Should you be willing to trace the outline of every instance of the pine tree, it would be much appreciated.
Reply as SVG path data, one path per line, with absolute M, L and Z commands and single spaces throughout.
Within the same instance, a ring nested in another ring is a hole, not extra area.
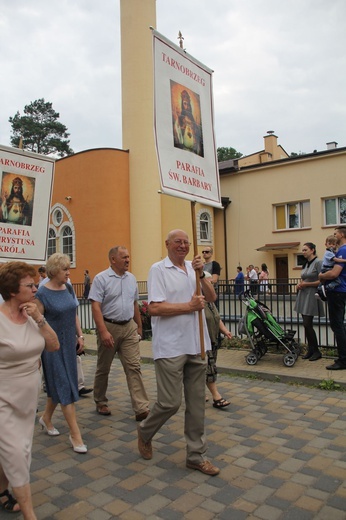
M 21 140 L 23 149 L 45 155 L 57 155 L 61 157 L 74 154 L 73 150 L 69 146 L 69 134 L 65 125 L 58 121 L 60 115 L 53 108 L 51 103 L 46 101 L 42 98 L 30 103 L 24 107 L 24 115 L 21 116 L 19 110 L 14 117 L 9 118 L 12 128 L 12 134 L 10 139 L 12 146 L 19 147 Z

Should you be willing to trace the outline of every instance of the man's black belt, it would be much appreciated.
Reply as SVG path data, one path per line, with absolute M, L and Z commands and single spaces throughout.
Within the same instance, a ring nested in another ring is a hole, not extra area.
M 131 320 L 118 321 L 104 317 L 103 318 L 105 322 L 107 322 L 118 325 L 124 325 L 130 322 L 132 320 L 130 319 Z

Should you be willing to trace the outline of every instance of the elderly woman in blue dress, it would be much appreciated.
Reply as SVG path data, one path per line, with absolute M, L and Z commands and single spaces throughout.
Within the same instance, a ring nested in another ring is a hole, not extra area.
M 87 453 L 87 448 L 82 439 L 76 416 L 75 402 L 79 400 L 76 354 L 76 346 L 77 340 L 79 345 L 78 353 L 82 352 L 84 347 L 84 340 L 79 319 L 76 311 L 78 303 L 72 288 L 67 282 L 69 277 L 70 261 L 69 257 L 60 253 L 56 253 L 50 256 L 46 264 L 47 275 L 51 281 L 40 287 L 36 295 L 38 307 L 58 336 L 60 344 L 60 350 L 55 353 L 44 353 L 41 357 L 47 392 L 47 400 L 44 412 L 39 421 L 42 427 L 51 436 L 59 435 L 59 431 L 52 425 L 52 417 L 57 405 L 60 403 L 63 414 L 67 422 L 70 432 L 69 439 L 73 450 L 77 453 Z
M 302 314 L 304 330 L 308 346 L 308 352 L 302 357 L 311 361 L 316 361 L 322 357 L 318 344 L 316 333 L 313 327 L 313 320 L 314 316 L 324 317 L 324 310 L 322 301 L 315 298 L 316 289 L 319 284 L 319 280 L 318 276 L 321 270 L 322 261 L 318 259 L 316 252 L 316 245 L 310 242 L 308 242 L 303 245 L 302 251 L 305 261 L 301 274 L 301 280 L 297 286 L 297 295 L 295 307 L 296 312 Z

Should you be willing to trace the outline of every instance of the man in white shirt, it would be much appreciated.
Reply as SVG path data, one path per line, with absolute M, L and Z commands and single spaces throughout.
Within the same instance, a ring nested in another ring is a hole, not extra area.
M 250 264 L 248 273 L 247 278 L 249 280 L 250 284 L 250 292 L 251 290 L 252 295 L 256 295 L 258 291 L 258 274 L 252 264 Z
M 206 363 L 201 358 L 201 350 L 198 320 L 198 311 L 203 310 L 205 301 L 215 301 L 216 295 L 212 284 L 207 280 L 203 271 L 203 262 L 200 256 L 196 256 L 192 262 L 185 261 L 190 245 L 188 236 L 182 229 L 169 232 L 166 242 L 168 256 L 163 260 L 153 265 L 150 270 L 148 280 L 149 311 L 152 317 L 153 351 L 157 383 L 157 400 L 147 418 L 138 425 L 138 446 L 141 456 L 148 460 L 152 458 L 151 440 L 155 434 L 171 416 L 177 412 L 181 404 L 183 386 L 186 407 L 184 432 L 187 444 L 187 455 L 186 466 L 212 476 L 216 475 L 220 472 L 205 456 L 207 449 L 204 420 L 205 414 L 205 385 Z M 210 350 L 211 346 L 203 311 L 203 320 L 205 349 Z M 204 296 L 196 294 L 196 273 L 198 273 Z

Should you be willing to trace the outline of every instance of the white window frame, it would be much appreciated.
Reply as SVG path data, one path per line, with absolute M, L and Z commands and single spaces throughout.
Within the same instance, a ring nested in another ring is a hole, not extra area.
M 48 231 L 48 235 L 47 252 L 48 258 L 58 250 L 58 246 L 57 233 L 56 228 L 52 226 L 50 226 Z M 51 236 L 52 233 L 54 233 L 54 237 Z M 53 242 L 54 240 L 54 247 L 52 246 Z M 53 248 L 54 250 L 54 251 L 52 250 Z
M 74 261 L 73 232 L 72 228 L 71 228 L 70 224 L 65 222 L 61 227 L 60 230 L 60 238 L 61 252 L 66 255 L 70 257 L 71 266 Z M 66 235 L 65 234 L 68 229 L 70 234 Z
M 62 209 L 59 207 L 55 207 L 54 211 L 52 213 L 52 221 L 54 225 L 54 226 L 59 227 L 61 224 L 64 218 Z
M 198 211 L 197 217 L 197 235 L 198 239 L 197 241 L 199 245 L 204 245 L 208 244 L 212 245 L 213 241 L 213 215 L 208 208 L 203 208 Z M 207 237 L 202 239 L 201 233 L 205 231 L 202 228 L 205 223 L 207 227 Z
M 52 207 L 50 212 L 52 224 L 50 225 L 50 229 L 54 230 L 56 237 L 56 251 L 61 253 L 66 254 L 64 250 L 64 231 L 68 226 L 71 230 L 71 234 L 72 242 L 70 252 L 68 255 L 71 260 L 70 266 L 74 268 L 76 267 L 76 239 L 75 228 L 72 216 L 69 211 L 63 204 L 57 203 Z M 62 218 L 59 216 L 62 215 Z
M 339 196 L 331 197 L 327 197 L 323 199 L 323 209 L 324 221 L 324 225 L 327 226 L 333 227 L 339 225 L 346 224 L 346 209 L 343 209 L 344 215 L 342 219 L 341 212 L 341 199 L 346 199 L 346 195 L 341 195 Z M 335 201 L 335 207 L 336 205 L 335 211 L 336 215 L 335 216 L 335 222 L 329 223 L 327 223 L 327 219 L 326 204 L 327 201 Z

